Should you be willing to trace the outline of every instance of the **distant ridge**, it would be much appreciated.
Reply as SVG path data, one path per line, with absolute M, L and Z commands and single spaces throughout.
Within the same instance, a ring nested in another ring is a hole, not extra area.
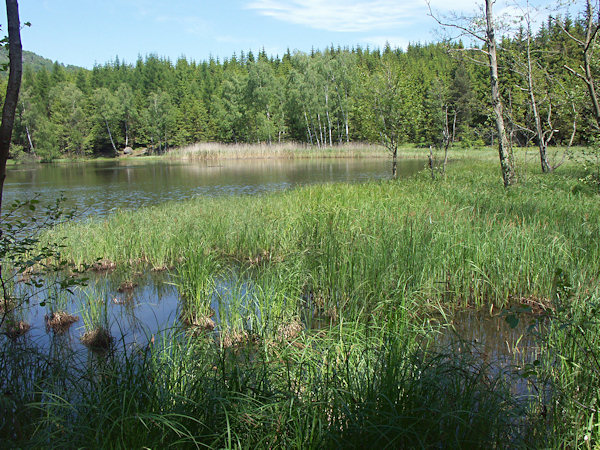
M 55 63 L 55 62 L 47 58 L 41 56 L 29 51 L 23 50 L 23 64 L 25 69 L 30 69 L 34 71 L 38 71 L 44 69 L 51 70 Z M 7 49 L 1 46 L 0 51 L 0 64 L 8 63 L 8 56 Z M 65 65 L 61 63 L 57 63 L 62 67 L 67 70 L 76 70 L 80 68 L 78 66 L 70 65 Z

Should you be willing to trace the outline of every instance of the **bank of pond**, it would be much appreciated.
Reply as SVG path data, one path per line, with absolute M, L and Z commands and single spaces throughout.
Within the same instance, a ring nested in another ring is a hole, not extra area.
M 581 183 L 577 165 L 568 165 L 558 173 L 542 176 L 525 164 L 518 187 L 503 189 L 495 163 L 455 161 L 447 176 L 433 181 L 426 171 L 407 179 L 313 185 L 259 196 L 199 197 L 57 225 L 41 237 L 43 243 L 60 242 L 60 258 L 69 262 L 51 277 L 46 273 L 33 294 L 15 284 L 31 301 L 5 324 L 28 323 L 28 331 L 11 333 L 4 327 L 0 370 L 3 393 L 0 438 L 10 446 L 71 447 L 108 446 L 132 447 L 323 448 L 356 447 L 592 447 L 599 444 L 600 352 L 600 287 L 600 204 L 595 190 Z

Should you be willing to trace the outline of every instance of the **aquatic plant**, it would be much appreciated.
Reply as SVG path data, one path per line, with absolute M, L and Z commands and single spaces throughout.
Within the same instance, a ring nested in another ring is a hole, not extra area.
M 125 268 L 143 262 L 156 267 L 171 266 L 181 296 L 180 315 L 197 332 L 180 334 L 173 330 L 125 352 L 113 352 L 69 373 L 75 390 L 65 395 L 51 379 L 44 386 L 44 397 L 38 403 L 32 442 L 74 446 L 101 445 L 161 447 L 165 446 L 252 447 L 505 447 L 594 445 L 597 441 L 598 356 L 597 281 L 600 277 L 600 209 L 595 192 L 579 185 L 577 168 L 566 166 L 549 178 L 527 172 L 519 186 L 504 191 L 484 155 L 481 160 L 451 163 L 446 179 L 432 183 L 427 172 L 408 180 L 314 186 L 263 196 L 189 200 L 113 215 L 105 219 L 57 227 L 50 236 L 66 236 L 67 252 L 76 264 L 105 258 Z M 469 305 L 494 312 L 509 305 L 547 321 L 534 362 L 515 357 L 515 367 L 495 364 L 493 354 L 482 354 L 474 345 L 446 346 L 435 324 L 447 323 L 451 309 Z M 93 323 L 103 305 L 96 302 L 81 310 L 85 321 Z M 518 383 L 528 383 L 529 390 L 518 395 L 511 390 Z M 561 267 L 569 277 L 562 283 L 556 273 Z M 89 290 L 90 298 L 107 297 Z
M 312 336 L 304 335 L 297 346 L 267 346 L 239 347 L 233 352 L 192 337 L 163 336 L 141 353 L 112 355 L 90 368 L 96 374 L 67 397 L 49 396 L 47 402 L 37 405 L 48 413 L 39 416 L 32 443 L 50 439 L 56 447 L 67 444 L 79 446 L 91 442 L 129 447 L 170 445 L 187 446 L 231 447 L 239 444 L 248 447 L 326 447 L 371 445 L 400 447 L 450 445 L 458 446 L 520 444 L 524 431 L 514 425 L 516 417 L 523 412 L 521 406 L 512 400 L 502 379 L 493 375 L 486 365 L 471 359 L 468 355 L 456 356 L 426 352 L 417 345 L 417 335 L 403 327 L 368 327 L 354 323 L 347 323 Z
M 84 325 L 85 331 L 80 338 L 82 343 L 93 350 L 100 351 L 104 351 L 109 349 L 113 339 L 110 333 L 110 325 L 108 315 L 108 304 L 105 293 L 97 292 L 93 287 L 82 290 L 84 300 L 81 305 L 81 314 Z
M 54 333 L 59 334 L 65 333 L 70 327 L 71 325 L 79 320 L 79 317 L 72 314 L 66 311 L 55 311 L 45 315 L 46 330 L 48 331 L 52 330 Z

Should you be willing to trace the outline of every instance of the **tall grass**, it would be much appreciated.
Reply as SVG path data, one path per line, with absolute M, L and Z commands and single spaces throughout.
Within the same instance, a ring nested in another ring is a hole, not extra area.
M 368 157 L 385 157 L 389 154 L 385 148 L 367 143 L 337 145 L 333 147 L 324 147 L 320 148 L 299 143 L 275 143 L 270 145 L 266 143 L 256 144 L 233 144 L 211 143 L 198 143 L 172 149 L 163 156 L 170 159 L 210 160 L 215 159 L 240 159 L 263 158 L 283 158 L 287 159 L 296 158 L 331 157 L 349 157 L 353 158 Z
M 189 248 L 206 249 L 227 264 L 234 260 L 247 265 L 267 257 L 273 266 L 281 266 L 294 273 L 295 289 L 304 286 L 323 298 L 325 309 L 345 309 L 370 314 L 382 303 L 390 302 L 403 292 L 428 300 L 443 301 L 448 303 L 504 306 L 523 297 L 534 296 L 541 300 L 550 298 L 554 273 L 559 268 L 567 268 L 577 276 L 576 285 L 583 285 L 597 279 L 600 272 L 599 224 L 597 219 L 600 209 L 596 197 L 577 191 L 577 180 L 570 176 L 531 176 L 517 188 L 507 191 L 502 188 L 489 164 L 482 163 L 456 163 L 447 181 L 432 183 L 425 173 L 408 180 L 374 182 L 360 185 L 338 184 L 305 187 L 297 190 L 257 197 L 201 198 L 115 214 L 104 220 L 62 226 L 52 232 L 52 238 L 64 237 L 68 256 L 78 263 L 90 262 L 101 257 L 124 263 L 141 259 L 156 265 L 184 264 Z
M 555 294 L 555 309 L 548 324 L 548 331 L 543 340 L 545 358 L 535 367 L 537 379 L 550 380 L 552 385 L 550 406 L 547 411 L 549 433 L 554 447 L 567 447 L 596 448 L 600 442 L 600 322 L 597 315 L 600 311 L 600 290 L 597 285 L 587 287 L 583 293 L 576 295 L 572 286 L 573 274 L 558 272 L 557 277 L 557 288 Z
M 19 437 L 5 420 L 3 436 L 14 445 L 65 446 L 270 448 L 409 447 L 494 447 L 595 445 L 598 438 L 598 336 L 596 284 L 600 276 L 600 206 L 596 195 L 580 184 L 578 169 L 567 166 L 550 177 L 523 171 L 520 185 L 505 191 L 496 167 L 483 156 L 480 160 L 455 162 L 446 179 L 432 182 L 426 172 L 408 180 L 311 186 L 287 192 L 250 197 L 200 198 L 115 214 L 105 219 L 61 225 L 48 234 L 47 239 L 64 239 L 65 255 L 80 265 L 105 257 L 123 266 L 147 262 L 155 266 L 171 266 L 182 297 L 181 311 L 190 323 L 201 317 L 215 317 L 215 331 L 166 334 L 142 347 L 111 353 L 65 374 L 70 390 L 42 371 L 21 372 L 29 381 L 38 376 L 47 381 L 23 406 L 33 425 L 27 438 Z M 446 348 L 429 322 L 423 305 L 499 308 L 532 301 L 551 308 L 539 360 L 513 373 L 464 346 Z M 536 386 L 522 398 L 511 391 L 515 376 Z M 561 282 L 559 273 L 568 273 L 568 282 Z
M 156 344 L 131 354 L 116 354 L 79 373 L 71 373 L 82 381 L 73 385 L 73 390 L 55 395 L 47 391 L 45 400 L 29 405 L 43 412 L 37 416 L 29 444 L 56 447 L 162 447 L 166 446 L 224 448 L 322 448 L 372 446 L 391 448 L 445 446 L 493 446 L 510 442 L 518 445 L 524 433 L 511 422 L 520 412 L 518 403 L 511 401 L 501 380 L 490 373 L 485 365 L 472 361 L 468 355 L 456 356 L 441 354 L 428 356 L 418 347 L 415 333 L 391 327 L 366 329 L 356 324 L 341 324 L 315 336 L 305 335 L 298 338 L 296 346 L 258 346 L 224 350 L 198 338 L 164 337 Z

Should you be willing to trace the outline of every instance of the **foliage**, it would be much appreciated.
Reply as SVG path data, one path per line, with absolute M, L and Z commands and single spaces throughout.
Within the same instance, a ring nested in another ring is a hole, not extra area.
M 16 200 L 4 210 L 0 225 L 0 327 L 14 314 L 27 307 L 28 303 L 42 292 L 58 293 L 52 288 L 54 284 L 62 290 L 67 291 L 72 287 L 80 284 L 85 280 L 77 280 L 70 277 L 51 277 L 65 270 L 70 267 L 61 255 L 64 245 L 54 242 L 40 243 L 40 234 L 63 221 L 69 221 L 75 212 L 65 212 L 62 207 L 63 198 L 59 198 L 52 204 L 46 206 L 41 212 L 36 212 L 40 202 L 34 198 L 24 201 Z M 42 305 L 53 300 L 52 296 L 41 301 Z
M 354 141 L 382 142 L 380 110 L 393 107 L 399 120 L 398 140 L 400 144 L 409 142 L 425 147 L 441 145 L 446 107 L 452 123 L 456 116 L 455 142 L 466 149 L 477 143 L 491 143 L 495 137 L 490 124 L 487 72 L 469 57 L 462 43 L 448 45 L 438 44 L 411 44 L 406 49 L 328 48 L 308 54 L 288 51 L 281 57 L 268 57 L 264 52 L 235 55 L 225 60 L 189 61 L 182 58 L 175 63 L 152 54 L 129 65 L 119 60 L 96 66 L 91 70 L 65 68 L 57 64 L 36 69 L 26 66 L 13 139 L 15 144 L 45 160 L 67 155 L 99 154 L 129 147 L 152 147 L 157 151 L 198 142 L 254 143 L 299 142 L 325 148 L 340 143 Z M 584 32 L 584 19 L 564 17 L 550 20 L 531 34 L 531 51 L 537 102 L 540 116 L 546 118 L 551 111 L 553 135 L 549 145 L 566 144 L 570 141 L 575 118 L 577 131 L 573 144 L 589 144 L 594 136 L 594 127 L 582 118 L 591 117 L 584 81 L 568 74 L 562 66 L 579 67 L 582 57 L 574 41 L 566 36 L 563 27 L 576 38 Z M 501 92 L 510 120 L 512 140 L 524 146 L 532 136 L 533 119 L 530 102 L 525 92 L 527 83 L 521 76 L 529 34 L 522 31 L 504 39 L 499 51 Z M 394 79 L 386 89 L 383 81 L 392 73 Z

